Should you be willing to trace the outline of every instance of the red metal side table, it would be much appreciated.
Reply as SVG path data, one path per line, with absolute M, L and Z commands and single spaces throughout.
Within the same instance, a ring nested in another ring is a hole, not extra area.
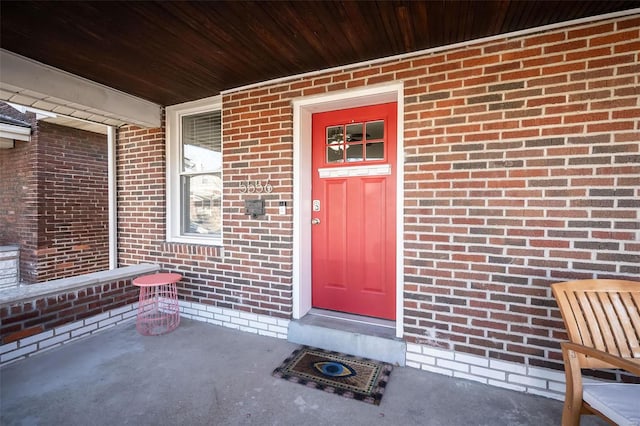
M 180 318 L 176 283 L 182 279 L 182 275 L 175 273 L 155 273 L 157 274 L 145 275 L 137 278 L 132 281 L 134 285 L 140 287 L 139 303 L 137 313 L 136 328 L 141 335 L 158 335 L 170 332 L 179 326 Z

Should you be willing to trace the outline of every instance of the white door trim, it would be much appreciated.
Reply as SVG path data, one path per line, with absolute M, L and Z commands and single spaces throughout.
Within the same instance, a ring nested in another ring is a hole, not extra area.
M 311 198 L 312 142 L 312 113 L 365 106 L 389 102 L 397 102 L 397 160 L 396 167 L 397 187 L 396 198 L 397 202 L 396 229 L 396 337 L 403 337 L 403 318 L 404 258 L 403 253 L 404 217 L 403 213 L 404 197 L 403 185 L 404 181 L 404 150 L 403 146 L 404 122 L 404 87 L 402 82 L 379 85 L 316 96 L 294 99 L 292 103 L 293 109 L 293 163 L 294 169 L 293 194 L 293 319 L 301 319 L 311 308 L 311 224 L 312 202 Z

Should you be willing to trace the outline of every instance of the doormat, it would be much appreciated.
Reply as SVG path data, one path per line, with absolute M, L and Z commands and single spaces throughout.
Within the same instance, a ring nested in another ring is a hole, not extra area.
M 392 365 L 372 360 L 306 346 L 302 346 L 291 354 L 272 374 L 276 377 L 313 388 L 340 395 L 344 397 L 379 405 L 393 367 Z

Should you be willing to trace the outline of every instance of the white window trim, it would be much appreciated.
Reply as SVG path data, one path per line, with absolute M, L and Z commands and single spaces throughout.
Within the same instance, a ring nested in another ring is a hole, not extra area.
M 166 235 L 166 241 L 217 246 L 222 246 L 222 229 L 220 237 L 205 237 L 181 235 L 180 224 L 180 209 L 181 205 L 180 196 L 180 140 L 182 117 L 186 115 L 190 115 L 222 109 L 221 96 L 216 96 L 166 107 Z

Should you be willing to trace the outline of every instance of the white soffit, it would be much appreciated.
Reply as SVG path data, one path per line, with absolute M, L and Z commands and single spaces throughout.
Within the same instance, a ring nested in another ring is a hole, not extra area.
M 121 124 L 112 124 L 108 123 L 98 124 L 95 122 L 71 118 L 64 116 L 56 116 L 54 117 L 49 117 L 41 119 L 40 121 L 48 122 L 62 126 L 75 128 L 78 129 L 106 135 L 107 133 L 107 125 L 118 126 Z
M 107 133 L 107 124 L 103 124 L 78 118 L 74 118 L 49 111 L 42 110 L 31 106 L 26 106 L 17 104 L 10 102 L 6 103 L 21 113 L 30 112 L 36 114 L 36 118 L 37 120 L 51 123 L 62 126 L 75 128 L 78 129 L 106 135 Z M 117 124 L 109 124 L 116 126 Z
M 133 124 L 145 127 L 158 128 L 161 124 L 161 106 L 156 104 L 97 83 L 21 56 L 0 48 L 0 100 L 33 107 L 38 109 L 111 126 L 120 126 L 126 124 Z

